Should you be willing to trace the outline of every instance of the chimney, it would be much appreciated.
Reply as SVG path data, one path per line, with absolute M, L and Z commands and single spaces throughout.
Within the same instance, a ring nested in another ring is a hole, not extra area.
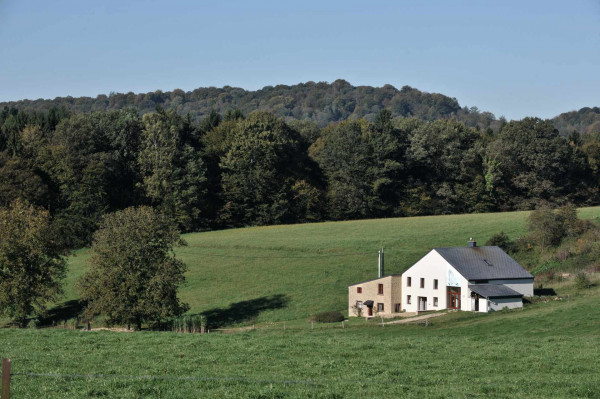
M 476 247 L 477 245 L 476 241 L 472 238 L 470 238 L 468 245 L 468 247 Z
M 384 252 L 383 248 L 379 251 L 378 252 L 378 278 L 380 278 L 384 276 Z

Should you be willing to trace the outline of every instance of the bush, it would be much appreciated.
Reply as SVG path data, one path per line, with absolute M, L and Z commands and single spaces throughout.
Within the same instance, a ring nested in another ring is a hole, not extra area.
M 555 255 L 557 261 L 558 260 L 559 262 L 563 262 L 565 261 L 569 258 L 570 254 L 570 252 L 568 248 L 562 248 L 558 249 Z
M 589 279 L 586 274 L 587 273 L 581 272 L 579 272 L 576 276 L 575 281 L 575 285 L 577 289 L 586 289 L 591 287 L 591 283 Z
M 325 323 L 340 322 L 344 320 L 345 318 L 343 314 L 339 312 L 335 311 L 328 311 L 326 312 L 322 312 L 314 315 L 312 319 L 313 321 L 318 322 Z
M 515 248 L 515 243 L 502 231 L 499 233 L 494 234 L 486 243 L 485 246 L 497 246 L 501 248 L 507 252 L 514 252 Z

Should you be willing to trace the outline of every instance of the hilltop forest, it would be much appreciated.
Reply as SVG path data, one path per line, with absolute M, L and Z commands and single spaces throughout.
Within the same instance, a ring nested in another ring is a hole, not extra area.
M 142 113 L 133 108 L 82 112 L 53 106 L 45 111 L 5 107 L 0 113 L 0 206 L 6 206 L 16 199 L 22 199 L 50 211 L 55 238 L 65 247 L 73 248 L 89 245 L 92 234 L 104 214 L 132 206 L 149 205 L 171 218 L 183 232 L 241 226 L 387 217 L 532 209 L 541 205 L 571 203 L 578 205 L 597 204 L 600 157 L 600 140 L 593 134 L 561 136 L 551 121 L 533 118 L 501 123 L 496 130 L 476 128 L 456 119 L 394 117 L 394 110 L 382 109 L 370 120 L 345 114 L 348 118 L 322 127 L 314 121 L 286 119 L 264 110 L 246 114 L 242 110 L 212 111 L 198 121 L 191 116 L 157 106 L 153 112 Z

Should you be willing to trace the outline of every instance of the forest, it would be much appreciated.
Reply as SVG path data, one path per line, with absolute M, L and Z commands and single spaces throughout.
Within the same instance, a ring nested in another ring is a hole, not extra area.
M 412 117 L 425 121 L 433 121 L 439 119 L 455 119 L 470 127 L 497 131 L 506 120 L 503 116 L 497 117 L 491 112 L 481 111 L 476 107 L 461 106 L 456 99 L 439 93 L 428 93 L 405 85 L 399 90 L 389 84 L 381 87 L 363 86 L 354 86 L 341 78 L 331 83 L 323 82 L 309 82 L 292 85 L 267 86 L 259 90 L 251 91 L 231 86 L 198 88 L 187 92 L 180 89 L 164 92 L 160 90 L 146 93 L 118 93 L 102 94 L 95 97 L 58 97 L 54 99 L 23 100 L 0 103 L 0 109 L 7 107 L 27 111 L 47 111 L 53 108 L 63 108 L 75 113 L 128 109 L 135 109 L 141 114 L 152 112 L 159 106 L 166 110 L 172 109 L 181 115 L 189 115 L 193 121 L 199 122 L 213 111 L 223 114 L 229 110 L 237 109 L 246 114 L 256 111 L 267 111 L 288 122 L 294 120 L 314 121 L 321 128 L 330 123 L 363 118 L 372 122 L 381 110 L 388 109 L 394 117 Z M 575 132 L 586 134 L 600 131 L 600 107 L 586 107 L 576 111 L 565 112 L 551 119 L 563 137 Z
M 497 119 L 492 113 L 479 111 L 476 107 L 461 107 L 456 99 L 437 93 L 427 93 L 406 85 L 399 90 L 389 84 L 382 87 L 360 86 L 356 87 L 341 79 L 330 84 L 326 82 L 310 82 L 289 86 L 285 85 L 267 86 L 259 90 L 249 91 L 239 88 L 227 86 L 221 88 L 209 87 L 186 92 L 180 89 L 164 92 L 160 90 L 147 93 L 112 93 L 95 97 L 59 97 L 52 100 L 28 100 L 0 103 L 0 109 L 6 107 L 32 111 L 46 111 L 53 107 L 63 107 L 72 112 L 91 112 L 134 108 L 142 114 L 154 111 L 157 105 L 166 110 L 172 109 L 181 115 L 190 115 L 191 119 L 198 122 L 214 111 L 223 114 L 229 109 L 238 109 L 246 115 L 255 111 L 267 111 L 286 121 L 295 120 L 309 120 L 324 128 L 328 123 L 364 118 L 372 122 L 381 109 L 389 109 L 394 117 L 415 117 L 422 120 L 430 121 L 443 118 L 453 118 L 473 127 L 498 129 L 504 118 Z
M 395 117 L 392 111 L 383 108 L 371 122 L 363 118 L 338 121 L 323 127 L 312 121 L 286 120 L 263 110 L 245 115 L 241 110 L 228 110 L 222 114 L 214 110 L 200 120 L 158 107 L 152 112 L 142 114 L 134 109 L 99 111 L 86 113 L 70 111 L 64 107 L 52 107 L 46 111 L 27 111 L 6 107 L 0 113 L 0 206 L 5 207 L 18 198 L 50 212 L 54 237 L 64 249 L 86 246 L 104 214 L 134 206 L 148 205 L 173 220 L 181 232 L 254 225 L 265 225 L 353 219 L 534 209 L 541 206 L 565 204 L 590 205 L 599 203 L 598 182 L 600 175 L 600 141 L 597 135 L 572 133 L 569 137 L 562 137 L 551 121 L 532 118 L 502 123 L 498 130 L 474 128 L 454 119 L 424 121 L 415 117 Z

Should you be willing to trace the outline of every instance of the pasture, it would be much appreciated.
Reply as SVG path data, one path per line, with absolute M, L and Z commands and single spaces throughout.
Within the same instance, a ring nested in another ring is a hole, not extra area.
M 481 246 L 495 233 L 503 231 L 512 238 L 525 235 L 528 212 L 499 213 L 416 217 L 244 228 L 183 235 L 189 246 L 179 248 L 176 254 L 188 264 L 187 281 L 180 291 L 182 299 L 191 305 L 190 313 L 207 312 L 212 319 L 224 325 L 240 322 L 266 322 L 303 319 L 317 312 L 347 309 L 347 285 L 377 277 L 377 250 L 385 246 L 386 274 L 401 273 L 435 246 L 464 246 L 470 237 L 475 237 Z M 75 282 L 85 271 L 90 251 L 83 249 L 69 259 L 69 274 L 65 284 L 66 300 L 76 299 Z M 579 214 L 581 218 L 594 219 L 600 217 L 600 207 L 580 209 Z
M 577 291 L 562 283 L 555 287 L 563 299 L 529 305 L 523 309 L 489 314 L 453 313 L 435 319 L 428 325 L 399 325 L 382 327 L 374 323 L 354 322 L 344 328 L 332 326 L 310 330 L 305 324 L 283 330 L 280 325 L 233 334 L 179 334 L 164 332 L 116 333 L 112 332 L 89 332 L 55 329 L 0 329 L 1 355 L 13 358 L 13 398 L 86 398 L 90 397 L 151 398 L 215 397 L 224 398 L 340 398 L 371 397 L 387 398 L 406 397 L 600 397 L 600 288 Z
M 188 280 L 181 293 L 184 300 L 192 305 L 191 313 L 205 312 L 222 326 L 256 323 L 257 328 L 232 333 L 184 334 L 145 331 L 139 332 L 84 331 L 55 328 L 35 329 L 0 328 L 0 354 L 13 360 L 12 394 L 16 398 L 86 398 L 90 397 L 155 398 L 212 397 L 227 398 L 482 397 L 600 397 L 600 289 L 596 275 L 593 288 L 576 290 L 571 279 L 551 282 L 558 295 L 517 310 L 485 314 L 461 312 L 448 313 L 425 324 L 380 325 L 375 321 L 352 319 L 342 327 L 340 323 L 311 326 L 306 317 L 320 310 L 346 309 L 347 284 L 376 276 L 377 248 L 386 247 L 386 273 L 400 273 L 434 246 L 464 245 L 471 235 L 482 244 L 494 233 L 502 230 L 514 238 L 525 234 L 527 211 L 497 214 L 442 216 L 248 228 L 185 235 L 188 245 L 177 250 L 189 266 Z M 89 250 L 81 250 L 70 258 L 65 300 L 77 299 L 74 283 L 85 271 Z M 595 219 L 600 215 L 600 207 L 579 210 L 582 218 Z

